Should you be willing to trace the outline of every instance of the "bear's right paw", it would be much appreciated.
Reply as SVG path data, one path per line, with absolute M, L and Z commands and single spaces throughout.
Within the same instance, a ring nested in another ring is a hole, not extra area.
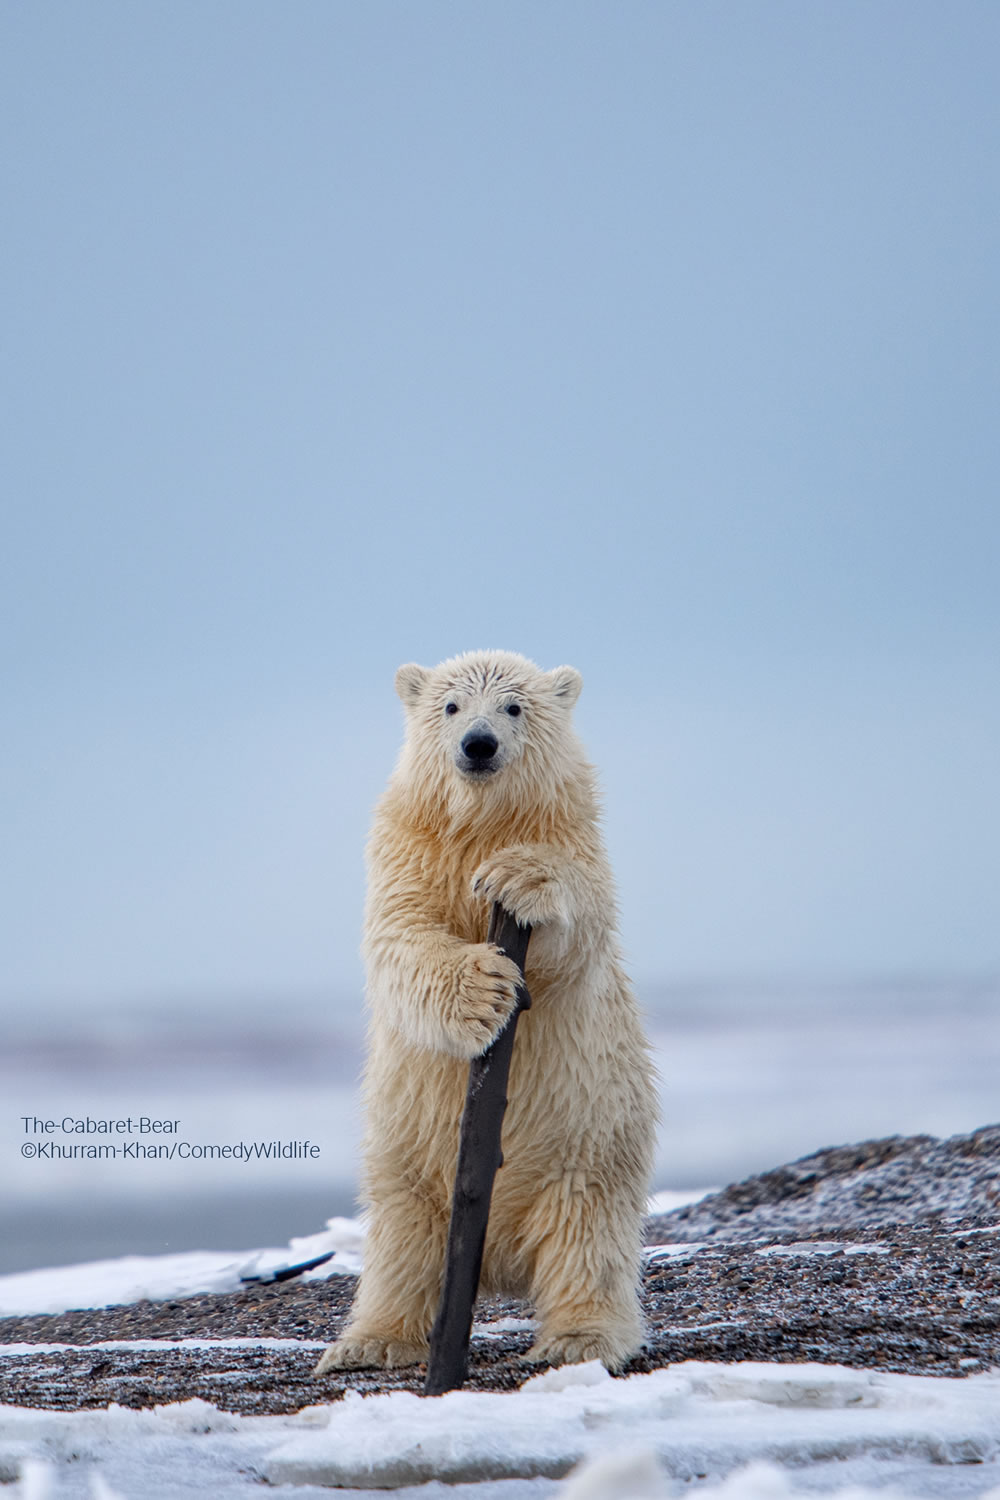
M 598 1360 L 612 1373 L 619 1373 L 637 1349 L 637 1342 L 611 1331 L 588 1329 L 548 1335 L 541 1334 L 526 1355 L 528 1362 L 554 1365 L 575 1364 Z
M 465 954 L 458 978 L 455 1010 L 448 1020 L 448 1030 L 459 1054 L 471 1059 L 484 1051 L 505 1026 L 515 1007 L 518 988 L 523 982 L 519 967 L 494 944 L 470 945 Z
M 414 1342 L 373 1334 L 349 1333 L 328 1346 L 313 1371 L 314 1376 L 320 1376 L 335 1370 L 367 1368 L 397 1368 L 415 1365 L 427 1360 L 429 1351 L 427 1342 Z

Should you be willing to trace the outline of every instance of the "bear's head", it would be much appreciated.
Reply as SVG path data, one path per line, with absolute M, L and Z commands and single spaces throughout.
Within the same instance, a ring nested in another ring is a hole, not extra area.
M 581 675 L 568 665 L 546 672 L 522 656 L 510 652 L 482 651 L 457 656 L 432 669 L 412 664 L 401 666 L 395 675 L 396 690 L 407 711 L 407 741 L 400 769 L 429 792 L 433 789 L 471 808 L 477 795 L 489 801 L 501 794 L 531 800 L 554 795 L 559 785 L 581 768 L 582 751 L 571 728 L 571 710 L 582 688 Z

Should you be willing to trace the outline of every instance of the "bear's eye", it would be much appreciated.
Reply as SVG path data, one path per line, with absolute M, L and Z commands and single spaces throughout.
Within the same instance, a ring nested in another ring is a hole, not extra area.
M 510 716 L 515 717 L 519 716 L 521 713 L 521 707 L 515 703 L 507 706 L 506 710 Z
M 446 714 L 453 715 L 458 712 L 458 705 L 454 702 L 447 702 L 445 709 Z

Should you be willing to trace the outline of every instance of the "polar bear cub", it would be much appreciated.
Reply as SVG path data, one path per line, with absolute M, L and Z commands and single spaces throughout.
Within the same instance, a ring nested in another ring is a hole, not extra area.
M 657 1110 L 652 1067 L 619 951 L 612 880 L 601 837 L 594 775 L 570 721 L 582 679 L 571 666 L 545 671 L 515 653 L 488 651 L 463 654 L 434 668 L 400 666 L 395 683 L 407 715 L 404 747 L 375 815 L 368 853 L 369 872 L 364 941 L 371 1029 L 364 1087 L 367 1123 L 362 1193 L 369 1219 L 365 1265 L 348 1325 L 319 1361 L 317 1374 L 337 1368 L 409 1365 L 424 1360 L 440 1293 L 468 1061 L 489 1046 L 513 1010 L 519 974 L 511 960 L 485 939 L 494 900 L 532 928 L 525 975 L 533 1006 L 519 1019 L 503 1134 L 504 1165 L 496 1176 L 480 1288 L 533 1300 L 540 1326 L 529 1359 L 553 1364 L 598 1359 L 619 1370 L 642 1344 L 637 1291 L 641 1230 Z

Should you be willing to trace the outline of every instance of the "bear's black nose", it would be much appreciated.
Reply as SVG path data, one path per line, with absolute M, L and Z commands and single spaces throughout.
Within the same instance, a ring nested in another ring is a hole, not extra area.
M 467 758 L 474 761 L 484 761 L 493 757 L 498 749 L 498 742 L 496 738 L 491 732 L 481 729 L 471 729 L 461 741 L 461 749 Z

